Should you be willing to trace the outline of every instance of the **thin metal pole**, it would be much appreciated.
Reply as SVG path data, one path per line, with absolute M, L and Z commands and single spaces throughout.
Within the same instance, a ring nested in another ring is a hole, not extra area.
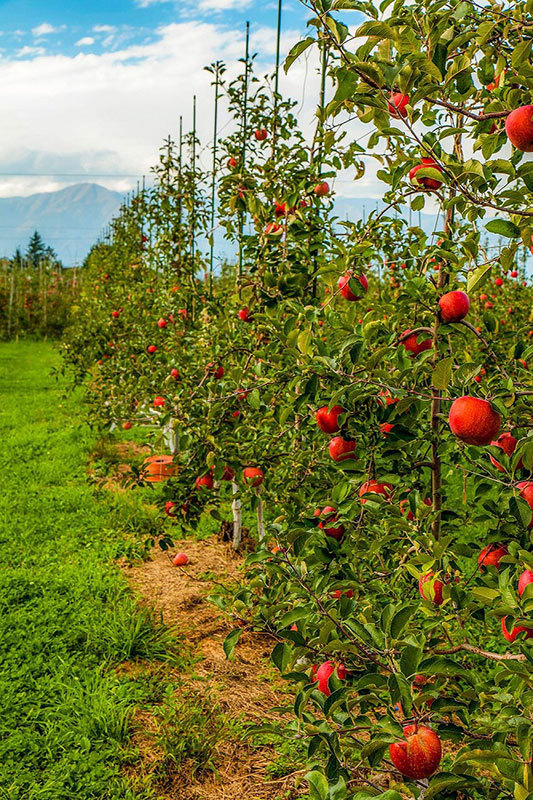
M 192 143 L 192 201 L 191 224 L 191 249 L 192 271 L 192 279 L 194 280 L 195 241 L 195 231 L 196 219 L 195 215 L 196 209 L 195 205 L 196 201 L 195 191 L 196 187 L 195 183 L 196 179 L 195 175 L 196 165 L 196 94 L 193 97 L 193 120 Z
M 279 84 L 280 49 L 281 31 L 282 9 L 282 0 L 278 0 L 277 28 L 276 47 L 276 56 L 275 79 L 275 89 L 274 87 L 275 95 L 274 101 L 275 103 L 275 107 L 277 107 L 277 99 Z
M 249 70 L 249 32 L 250 24 L 247 20 L 246 25 L 245 62 L 244 96 L 243 101 L 242 150 L 242 172 L 244 173 L 245 168 L 247 133 L 247 114 L 248 92 Z M 241 210 L 239 222 L 239 268 L 238 272 L 239 280 L 239 298 L 241 295 L 241 282 L 243 271 L 243 251 L 244 213 Z
M 214 238 L 215 216 L 216 184 L 217 150 L 218 109 L 220 77 L 220 64 L 218 61 L 215 66 L 215 93 L 214 116 L 213 145 L 212 181 L 211 196 L 210 245 L 209 280 L 209 296 L 212 300 L 213 292 L 213 277 L 214 255 Z

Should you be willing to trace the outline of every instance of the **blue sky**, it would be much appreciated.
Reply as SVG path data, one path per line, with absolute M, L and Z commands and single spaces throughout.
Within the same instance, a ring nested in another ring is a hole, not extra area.
M 61 2 L 54 0 L 0 0 L 0 16 L 2 32 L 0 39 L 0 52 L 4 58 L 24 58 L 43 50 L 48 54 L 60 54 L 72 56 L 81 51 L 99 53 L 114 50 L 127 44 L 140 44 L 155 40 L 159 27 L 193 19 L 213 22 L 237 30 L 249 19 L 252 27 L 275 26 L 277 11 L 277 0 L 191 0 L 114 0 L 108 3 L 103 0 Z M 283 0 L 283 15 L 285 27 L 302 29 L 308 15 L 305 8 L 296 0 Z

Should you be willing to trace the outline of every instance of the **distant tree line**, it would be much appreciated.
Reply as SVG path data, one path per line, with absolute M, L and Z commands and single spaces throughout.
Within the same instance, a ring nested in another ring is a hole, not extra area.
M 45 267 L 56 269 L 63 269 L 63 266 L 53 248 L 45 243 L 42 237 L 36 229 L 30 239 L 24 255 L 19 247 L 17 248 L 12 258 L 8 260 L 10 265 L 14 268 L 21 269 L 29 268 L 34 269 Z

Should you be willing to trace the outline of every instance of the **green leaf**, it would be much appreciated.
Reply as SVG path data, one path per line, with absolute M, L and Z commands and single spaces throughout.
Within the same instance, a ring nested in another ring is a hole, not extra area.
M 309 607 L 301 607 L 292 610 L 283 615 L 279 623 L 280 627 L 283 628 L 287 627 L 297 621 L 309 615 L 310 611 Z
M 297 345 L 299 349 L 303 355 L 307 355 L 309 351 L 310 344 L 312 339 L 312 332 L 310 329 L 300 333 L 297 339 Z
M 289 645 L 280 642 L 275 646 L 271 656 L 273 662 L 281 673 L 285 672 L 290 662 L 292 653 Z
M 491 264 L 483 264 L 478 267 L 468 272 L 467 281 L 467 292 L 469 293 L 473 292 L 483 284 L 487 280 L 490 275 L 491 269 Z
M 432 386 L 439 390 L 443 390 L 447 388 L 451 379 L 453 363 L 454 360 L 453 355 L 442 359 L 436 364 L 432 374 Z
M 368 36 L 377 37 L 381 39 L 395 39 L 395 34 L 392 28 L 384 22 L 379 21 L 368 21 L 363 23 L 354 33 L 355 38 L 359 37 Z
M 284 70 L 286 74 L 289 69 L 297 58 L 308 48 L 312 45 L 317 41 L 312 37 L 307 37 L 292 47 L 287 56 L 284 63 Z
M 528 526 L 531 520 L 532 513 L 529 505 L 526 501 L 519 497 L 511 497 L 509 503 L 509 508 L 510 512 L 521 526 L 526 527 Z
M 230 659 L 233 654 L 236 645 L 243 630 L 239 628 L 231 631 L 226 637 L 223 643 L 223 649 L 227 659 Z
M 426 791 L 425 796 L 425 800 L 431 800 L 439 794 L 444 791 L 448 792 L 453 791 L 467 787 L 479 786 L 479 783 L 476 779 L 469 776 L 459 775 L 452 773 L 447 773 L 443 772 L 432 778 Z
M 397 638 L 413 614 L 417 607 L 414 605 L 408 605 L 397 612 L 391 621 L 390 630 L 391 635 L 393 638 Z
M 260 395 L 259 390 L 256 388 L 250 392 L 247 399 L 248 403 L 253 409 L 258 410 L 260 407 Z
M 407 679 L 411 679 L 415 676 L 423 654 L 422 648 L 411 645 L 407 645 L 403 649 L 400 659 L 400 668 L 403 674 Z
M 500 219 L 494 219 L 485 224 L 486 231 L 508 238 L 516 238 L 520 237 L 520 230 L 518 226 L 508 220 Z
M 309 782 L 309 793 L 311 800 L 327 800 L 328 792 L 328 782 L 325 776 L 320 772 L 315 770 L 305 775 L 305 779 Z

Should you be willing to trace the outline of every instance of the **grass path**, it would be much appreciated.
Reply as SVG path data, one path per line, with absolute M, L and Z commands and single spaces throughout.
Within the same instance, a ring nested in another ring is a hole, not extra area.
M 98 490 L 86 478 L 90 453 L 132 452 L 123 444 L 98 442 L 86 424 L 81 392 L 64 399 L 65 383 L 50 373 L 61 362 L 53 346 L 40 342 L 0 343 L 0 457 L 2 488 L 0 495 L 0 800 L 241 800 L 290 800 L 303 795 L 293 788 L 299 753 L 262 737 L 244 741 L 244 721 L 263 722 L 272 707 L 287 699 L 276 690 L 265 657 L 270 648 L 263 638 L 247 633 L 239 644 L 232 662 L 225 661 L 222 644 L 231 626 L 207 599 L 212 577 L 233 581 L 240 562 L 228 545 L 209 531 L 198 531 L 198 538 L 175 543 L 188 551 L 192 562 L 186 572 L 174 569 L 167 555 L 156 548 L 147 562 L 137 558 L 132 570 L 121 556 L 139 554 L 155 520 L 150 493 L 117 490 L 117 484 Z
M 114 526 L 119 515 L 116 498 L 96 497 L 85 475 L 88 448 L 94 443 L 84 422 L 80 396 L 62 399 L 62 384 L 49 374 L 60 361 L 51 344 L 23 342 L 0 345 L 0 442 L 2 485 L 0 504 L 0 800 L 69 800 L 134 798 L 120 770 L 127 751 L 132 706 L 148 690 L 140 681 L 118 677 L 112 666 L 130 658 L 152 659 L 165 655 L 170 640 L 166 629 L 155 623 L 149 611 L 139 611 L 119 570 L 112 566 L 112 558 L 120 554 L 120 539 Z

